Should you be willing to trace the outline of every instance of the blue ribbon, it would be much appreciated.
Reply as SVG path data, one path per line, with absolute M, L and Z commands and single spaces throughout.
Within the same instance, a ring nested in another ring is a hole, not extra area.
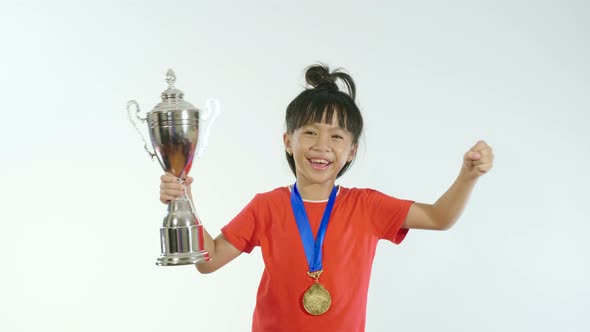
M 323 215 L 319 229 L 315 241 L 313 235 L 307 214 L 305 210 L 302 198 L 295 184 L 291 193 L 290 199 L 295 218 L 308 262 L 309 268 L 309 272 L 314 272 L 322 270 L 322 247 L 328 223 L 334 204 L 337 192 L 337 188 L 335 185 L 331 193 Z

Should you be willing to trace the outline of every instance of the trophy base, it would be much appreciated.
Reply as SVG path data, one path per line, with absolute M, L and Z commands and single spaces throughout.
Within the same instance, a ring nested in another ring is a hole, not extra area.
M 172 266 L 187 265 L 191 265 L 202 262 L 207 262 L 211 260 L 211 259 L 207 251 L 200 251 L 202 252 L 197 252 L 177 254 L 173 254 L 163 255 L 156 260 L 156 265 L 161 266 Z
M 156 260 L 156 265 L 161 266 L 174 266 L 194 264 L 202 262 L 207 262 L 212 259 L 204 248 L 204 230 L 201 224 L 194 224 L 190 226 L 176 227 L 163 227 L 160 229 L 161 243 L 161 256 Z M 191 214 L 187 216 L 187 223 L 194 219 Z

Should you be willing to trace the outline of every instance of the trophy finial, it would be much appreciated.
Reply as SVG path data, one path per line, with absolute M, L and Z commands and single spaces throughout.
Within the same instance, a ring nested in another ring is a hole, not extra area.
M 168 86 L 173 87 L 176 80 L 176 76 L 173 70 L 169 68 L 166 74 L 166 82 L 170 85 Z
M 176 80 L 176 75 L 172 69 L 168 69 L 166 75 L 166 82 L 168 83 L 168 87 L 161 95 L 163 101 L 175 102 L 183 99 L 184 94 L 181 90 L 177 89 L 174 85 Z M 159 104 L 155 107 L 157 108 L 162 105 Z M 191 104 L 190 106 L 194 108 Z

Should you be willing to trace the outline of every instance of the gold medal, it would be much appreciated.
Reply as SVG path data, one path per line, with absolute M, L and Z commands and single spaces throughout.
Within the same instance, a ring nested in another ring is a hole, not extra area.
M 331 305 L 332 300 L 329 292 L 320 284 L 318 279 L 322 272 L 321 270 L 314 272 L 308 272 L 309 276 L 315 279 L 314 284 L 304 293 L 303 298 L 303 304 L 304 308 L 309 314 L 314 315 L 319 315 L 323 314 L 328 311 Z

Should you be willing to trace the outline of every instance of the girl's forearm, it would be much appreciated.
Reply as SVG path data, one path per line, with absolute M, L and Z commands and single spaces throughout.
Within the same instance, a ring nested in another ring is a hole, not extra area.
M 215 241 L 203 226 L 204 250 L 206 250 L 209 255 L 211 259 L 209 262 L 204 262 L 198 263 L 196 264 L 197 270 L 202 273 L 207 273 L 208 269 L 208 265 L 210 265 L 210 263 L 214 261 L 215 253 Z
M 437 225 L 439 229 L 448 229 L 454 225 L 462 213 L 469 199 L 471 193 L 477 181 L 477 178 L 471 177 L 463 169 L 451 186 L 432 206 L 432 219 Z

